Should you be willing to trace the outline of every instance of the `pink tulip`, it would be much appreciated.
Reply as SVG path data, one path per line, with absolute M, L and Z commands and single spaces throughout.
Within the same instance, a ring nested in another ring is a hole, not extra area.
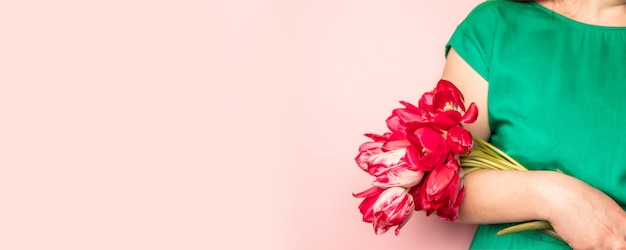
M 374 164 L 386 164 L 384 165 L 394 164 L 391 162 L 398 162 L 403 155 L 396 157 L 397 153 L 394 150 L 402 150 L 402 154 L 409 143 L 402 136 L 402 139 L 391 139 L 392 133 L 386 133 L 382 135 L 372 134 L 364 134 L 373 140 L 373 141 L 366 142 L 360 145 L 359 149 L 359 153 L 355 159 L 358 166 L 364 171 L 371 172 L 370 167 Z
M 440 131 L 428 126 L 423 126 L 421 127 L 409 127 L 407 131 L 407 138 L 411 145 L 407 150 L 406 159 L 411 165 L 415 165 L 417 169 L 427 171 L 429 171 L 444 163 L 449 153 L 447 143 Z
M 366 142 L 361 145 L 359 149 L 359 153 L 355 159 L 358 166 L 365 171 L 374 176 L 377 176 L 399 165 L 405 164 L 404 158 L 407 147 L 403 146 L 389 150 L 388 146 L 395 146 L 394 143 L 380 142 Z M 401 145 L 407 144 L 405 142 Z
M 420 108 L 426 110 L 430 115 L 430 125 L 438 129 L 447 130 L 461 124 L 468 124 L 472 123 L 476 120 L 478 113 L 478 109 L 474 103 L 470 104 L 469 109 L 465 109 L 463 94 L 450 82 L 445 80 L 440 80 L 433 91 L 425 93 L 420 102 Z
M 465 112 L 464 99 L 462 94 L 458 88 L 454 84 L 449 81 L 441 79 L 437 84 L 434 90 L 435 96 L 432 104 L 438 108 L 441 108 L 446 105 L 450 102 L 458 107 Z M 439 97 L 435 95 L 439 94 Z M 443 106 L 440 104 L 444 104 Z
M 424 172 L 417 169 L 413 166 L 406 163 L 405 159 L 406 151 L 406 147 L 411 144 L 406 140 L 389 140 L 387 136 L 369 135 L 376 141 L 367 142 L 362 144 L 359 149 L 360 151 L 355 160 L 360 168 L 376 178 L 372 185 L 384 188 L 396 186 L 408 188 L 415 185 L 421 181 Z
M 417 184 L 421 181 L 424 172 L 418 170 L 411 165 L 407 164 L 404 158 L 406 154 L 406 145 L 409 142 L 390 142 L 386 143 L 378 142 L 369 142 L 363 144 L 360 149 L 361 151 L 355 160 L 360 167 L 365 171 L 376 178 L 372 185 L 384 188 L 396 186 L 408 188 Z M 393 148 L 397 147 L 397 149 L 386 151 L 386 147 Z
M 425 181 L 425 189 L 423 190 L 425 193 L 425 198 L 428 202 L 428 207 L 434 209 L 439 209 L 443 207 L 447 209 L 457 209 L 460 204 L 459 198 L 462 199 L 463 190 L 464 190 L 462 182 L 460 178 L 460 166 L 458 162 L 454 157 L 450 157 L 446 163 L 434 169 L 428 176 Z M 456 213 L 454 216 L 450 216 L 450 218 L 456 219 Z
M 464 107 L 463 96 L 453 85 L 453 89 L 444 88 L 436 89 L 433 98 L 433 106 L 435 110 L 439 110 L 443 111 L 452 110 L 465 111 L 465 105 Z M 441 83 L 446 81 L 441 81 Z M 442 85 L 439 84 L 438 87 Z
M 372 207 L 373 211 L 373 226 L 376 234 L 382 234 L 389 230 L 392 227 L 396 226 L 395 235 L 398 235 L 400 230 L 409 219 L 414 211 L 414 205 L 412 196 L 408 193 L 406 189 L 398 187 L 391 187 L 382 192 Z

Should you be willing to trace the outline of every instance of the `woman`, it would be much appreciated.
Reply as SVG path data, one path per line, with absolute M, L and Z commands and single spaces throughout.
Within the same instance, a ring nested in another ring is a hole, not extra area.
M 499 0 L 482 3 L 458 26 L 447 47 L 447 61 L 442 78 L 455 83 L 464 94 L 466 102 L 475 102 L 479 108 L 478 121 L 468 127 L 474 136 L 486 139 L 534 171 L 501 171 L 481 170 L 465 176 L 466 196 L 460 208 L 459 222 L 482 224 L 476 232 L 471 248 L 480 249 L 626 249 L 626 132 L 623 128 L 626 124 L 626 0 L 569 0 L 513 1 Z M 496 232 L 515 223 L 529 220 L 548 220 L 566 243 L 559 241 L 539 231 L 525 232 L 496 237 Z

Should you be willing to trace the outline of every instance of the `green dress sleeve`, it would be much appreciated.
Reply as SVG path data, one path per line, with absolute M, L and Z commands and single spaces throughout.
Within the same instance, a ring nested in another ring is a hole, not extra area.
M 446 47 L 446 57 L 451 47 L 479 74 L 485 79 L 488 79 L 489 73 L 489 67 L 491 60 L 494 44 L 494 38 L 493 34 L 495 33 L 499 18 L 499 14 L 497 9 L 493 8 L 487 3 L 483 3 L 475 8 L 456 29 L 450 39 Z

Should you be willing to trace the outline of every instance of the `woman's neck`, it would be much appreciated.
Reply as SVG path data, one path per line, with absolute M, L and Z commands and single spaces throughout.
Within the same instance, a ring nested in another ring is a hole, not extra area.
M 593 25 L 608 26 L 626 26 L 626 0 L 537 0 L 536 2 L 558 13 L 577 21 Z

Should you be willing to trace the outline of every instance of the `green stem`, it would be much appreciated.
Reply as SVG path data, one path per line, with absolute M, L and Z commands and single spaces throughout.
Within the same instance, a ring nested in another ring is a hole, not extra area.
M 545 221 L 532 221 L 528 222 L 522 223 L 516 225 L 505 228 L 495 233 L 499 236 L 505 235 L 507 234 L 520 232 L 532 230 L 539 230 L 552 229 L 552 227 L 549 222 Z
M 542 229 L 544 230 L 540 230 L 547 234 L 559 240 L 564 241 L 553 229 Z
M 501 156 L 508 160 L 510 162 L 518 166 L 523 166 L 505 153 L 497 148 L 491 144 L 479 138 L 474 138 L 474 140 L 480 144 L 480 145 L 490 149 L 491 150 L 497 153 Z
M 480 158 L 470 158 L 468 159 L 462 159 L 460 162 L 463 167 L 466 164 L 470 164 L 474 163 L 477 167 L 483 166 L 485 168 L 497 170 L 504 170 L 508 168 L 503 168 L 503 166 L 496 163 L 495 162 Z

